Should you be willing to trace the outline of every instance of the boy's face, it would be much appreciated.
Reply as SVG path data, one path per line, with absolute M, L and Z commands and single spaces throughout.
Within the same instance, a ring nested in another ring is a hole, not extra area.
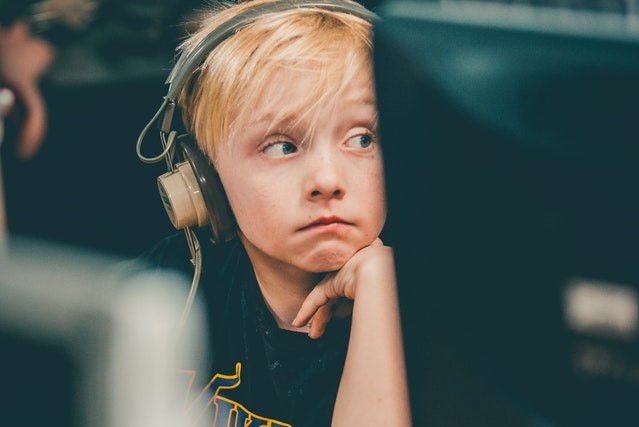
M 239 132 L 217 151 L 216 166 L 224 186 L 247 250 L 253 262 L 264 262 L 279 268 L 291 268 L 307 272 L 321 272 L 337 270 L 360 249 L 374 242 L 382 229 L 386 213 L 381 151 L 377 138 L 376 111 L 371 75 L 367 72 L 356 78 L 339 97 L 325 106 L 320 106 L 313 133 L 306 142 L 311 118 L 302 116 L 305 111 L 299 100 L 306 100 L 314 79 L 312 75 L 281 70 L 245 120 Z M 274 124 L 273 117 L 282 117 Z

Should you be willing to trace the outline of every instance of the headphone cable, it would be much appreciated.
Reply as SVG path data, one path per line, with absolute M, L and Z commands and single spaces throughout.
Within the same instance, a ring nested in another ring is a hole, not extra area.
M 183 310 L 180 321 L 178 332 L 179 330 L 178 336 L 180 336 L 185 325 L 193 305 L 198 288 L 202 269 L 202 258 L 201 247 L 195 234 L 188 226 L 185 230 L 187 240 L 192 257 L 191 261 L 194 265 L 194 273 L 186 303 Z

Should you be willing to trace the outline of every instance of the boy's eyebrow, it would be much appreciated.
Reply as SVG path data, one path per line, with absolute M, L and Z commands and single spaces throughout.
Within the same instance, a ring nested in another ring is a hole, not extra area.
M 279 123 L 284 122 L 290 122 L 294 120 L 299 120 L 299 113 L 293 112 L 282 114 L 276 114 L 270 111 L 265 114 L 255 119 L 248 122 L 248 125 L 252 126 L 264 123 L 271 123 L 277 118 Z
M 271 110 L 245 123 L 247 127 L 255 127 L 268 125 L 268 131 L 285 131 L 290 125 L 298 122 L 302 119 L 304 106 L 300 106 L 300 107 L 287 112 L 275 112 Z M 377 120 L 377 103 L 375 94 L 368 93 L 364 96 L 359 96 L 348 99 L 345 100 L 346 104 L 370 107 L 374 108 L 376 112 L 375 117 L 375 123 Z

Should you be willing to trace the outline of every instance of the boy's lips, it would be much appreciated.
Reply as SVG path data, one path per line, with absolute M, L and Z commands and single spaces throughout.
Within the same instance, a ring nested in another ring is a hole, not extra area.
M 330 228 L 337 227 L 341 225 L 353 225 L 352 223 L 345 220 L 339 217 L 335 216 L 328 216 L 324 217 L 321 217 L 304 226 L 299 229 L 299 231 L 303 231 L 312 229 L 317 228 Z

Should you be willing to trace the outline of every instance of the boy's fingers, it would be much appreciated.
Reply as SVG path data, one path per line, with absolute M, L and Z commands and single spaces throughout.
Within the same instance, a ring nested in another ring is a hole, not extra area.
M 330 320 L 332 316 L 332 308 L 331 310 L 332 301 L 328 304 L 320 307 L 312 318 L 311 321 L 309 333 L 309 338 L 315 339 L 319 338 L 323 335 L 327 325 Z
M 300 327 L 308 323 L 311 318 L 320 308 L 328 303 L 329 299 L 319 286 L 316 286 L 307 297 L 292 323 L 293 326 Z
M 38 91 L 34 88 L 25 96 L 24 100 L 27 110 L 26 116 L 23 121 L 19 135 L 16 144 L 16 149 L 18 156 L 24 160 L 28 160 L 34 156 L 40 147 L 43 141 L 47 124 L 47 113 L 44 101 Z

